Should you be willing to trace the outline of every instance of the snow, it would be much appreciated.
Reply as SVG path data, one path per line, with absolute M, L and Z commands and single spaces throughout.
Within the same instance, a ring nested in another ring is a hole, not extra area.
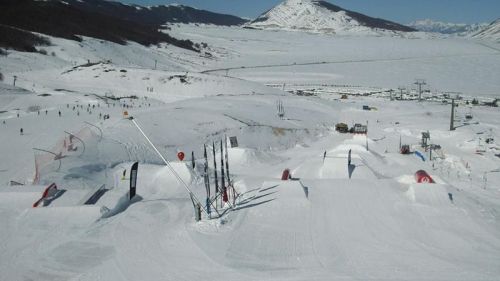
M 286 0 L 262 15 L 254 21 L 246 25 L 251 28 L 277 30 L 300 31 L 305 31 L 317 33 L 346 34 L 362 36 L 371 35 L 394 35 L 397 33 L 380 29 L 372 28 L 365 26 L 350 16 L 344 11 L 335 12 L 319 5 L 313 0 Z
M 396 89 L 402 86 L 413 90 L 415 79 L 426 79 L 434 91 L 461 93 L 468 96 L 491 97 L 498 96 L 500 81 L 497 77 L 500 64 L 498 53 L 500 49 L 498 44 L 457 38 L 447 39 L 417 39 L 378 37 L 342 36 L 261 30 L 250 30 L 237 28 L 199 27 L 185 25 L 171 30 L 177 37 L 206 42 L 212 47 L 211 52 L 218 54 L 220 58 L 210 63 L 208 69 L 217 70 L 210 73 L 225 75 L 227 67 L 231 76 L 266 84 L 281 84 L 286 83 L 287 87 L 310 85 L 316 87 L 324 85 L 347 86 L 357 86 Z M 338 92 L 344 91 L 343 86 Z
M 439 21 L 428 19 L 418 20 L 411 23 L 407 25 L 420 31 L 437 33 L 461 36 L 469 36 L 482 30 L 489 25 L 486 23 L 471 24 L 459 23 L 451 23 Z
M 484 29 L 473 35 L 474 38 L 492 41 L 500 42 L 500 19 L 492 23 L 488 26 L 484 28 Z
M 0 280 L 189 280 L 202 279 L 235 280 L 496 280 L 500 274 L 500 217 L 500 173 L 494 172 L 499 167 L 500 113 L 498 108 L 482 106 L 467 107 L 464 101 L 458 101 L 456 131 L 449 131 L 450 105 L 441 101 L 437 94 L 453 90 L 488 102 L 499 94 L 497 44 L 461 39 L 418 39 L 339 36 L 207 26 L 182 25 L 173 28 L 174 36 L 208 43 L 212 58 L 169 46 L 143 47 L 132 43 L 123 46 L 87 38 L 82 43 L 52 38 L 53 46 L 43 48 L 55 56 L 14 52 L 0 58 L 1 71 L 6 77 L 0 88 Z M 216 160 L 220 162 L 220 141 L 236 135 L 240 147 L 228 148 L 231 177 L 239 197 L 234 208 L 218 206 L 223 216 L 195 222 L 192 202 L 187 192 L 130 121 L 122 117 L 127 110 L 198 198 L 205 200 L 203 178 L 203 144 L 208 148 L 213 193 L 212 143 L 216 143 Z M 41 184 L 34 184 L 34 148 L 49 149 L 80 130 L 85 129 L 85 152 L 79 141 L 75 152 L 64 149 L 59 170 L 49 165 L 41 171 Z M 403 94 L 404 100 L 390 100 L 387 90 L 412 82 L 417 78 L 427 78 L 432 90 L 422 102 L 409 99 L 413 93 Z M 431 133 L 431 143 L 443 147 L 433 152 L 433 160 L 424 162 L 415 156 L 399 154 L 399 141 L 429 157 L 429 152 L 419 145 L 422 131 Z M 46 207 L 31 208 L 46 186 L 54 181 L 63 193 Z M 337 122 L 368 124 L 368 135 L 339 134 L 334 129 Z M 137 197 L 128 201 L 130 166 L 139 160 Z M 416 184 L 415 171 L 426 170 L 437 184 Z M 280 181 L 284 169 L 290 169 L 293 181 Z M 277 102 L 284 104 L 285 118 L 277 118 Z M 104 191 L 92 205 L 84 205 L 99 189 Z M 195 154 L 196 169 L 191 169 L 191 151 Z M 176 158 L 180 150 L 187 154 L 183 162 Z M 465 120 L 466 113 L 473 113 L 473 121 Z M 352 154 L 351 167 L 347 162 L 349 149 Z M 9 85 L 17 75 L 16 87 Z M 111 119 L 103 120 L 102 114 L 109 114 Z M 374 110 L 362 110 L 365 104 Z

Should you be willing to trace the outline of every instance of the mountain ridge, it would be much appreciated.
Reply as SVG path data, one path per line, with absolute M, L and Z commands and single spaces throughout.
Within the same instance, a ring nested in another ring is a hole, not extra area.
M 472 38 L 478 39 L 487 40 L 498 42 L 500 43 L 500 18 L 499 18 L 486 27 L 482 30 L 472 35 Z
M 339 34 L 348 33 L 370 33 L 374 34 L 388 32 L 412 32 L 417 30 L 391 21 L 372 17 L 360 13 L 344 9 L 329 2 L 320 0 L 288 0 L 279 4 L 261 15 L 253 21 L 246 25 L 247 27 L 261 29 L 274 29 L 297 30 Z
M 413 21 L 407 25 L 411 27 L 423 32 L 439 33 L 440 34 L 450 35 L 467 36 L 475 33 L 480 31 L 489 25 L 488 23 L 478 23 L 474 24 L 458 23 L 452 23 L 432 20 L 430 19 L 424 19 L 422 20 Z

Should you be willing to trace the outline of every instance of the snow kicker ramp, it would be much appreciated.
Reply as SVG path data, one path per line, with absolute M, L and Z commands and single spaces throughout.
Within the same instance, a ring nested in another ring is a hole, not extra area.
M 200 246 L 219 263 L 260 280 L 272 279 L 287 280 L 374 280 L 425 280 L 480 280 L 496 278 L 500 272 L 498 265 L 500 250 L 500 239 L 495 230 L 445 200 L 442 205 L 417 205 L 407 199 L 406 188 L 393 181 L 337 180 L 306 180 L 302 182 L 289 182 L 265 183 L 254 198 L 237 209 L 240 221 L 232 223 L 233 231 Z M 308 200 L 305 195 L 304 188 L 308 190 Z M 219 239 L 228 242 L 221 244 Z
M 378 158 L 376 154 L 366 150 L 364 147 L 357 144 L 343 144 L 327 152 L 327 156 L 323 159 L 323 156 L 317 156 L 305 162 L 292 171 L 292 176 L 296 178 L 311 179 L 373 179 L 384 178 L 384 176 L 374 168 L 379 167 L 382 160 Z M 352 151 L 352 158 L 351 165 L 348 165 L 348 157 L 350 148 Z

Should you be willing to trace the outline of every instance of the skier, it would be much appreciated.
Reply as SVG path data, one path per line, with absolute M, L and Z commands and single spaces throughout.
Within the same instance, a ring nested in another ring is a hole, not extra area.
M 23 135 L 24 131 L 23 132 L 23 128 L 20 128 L 20 135 Z
M 325 149 L 323 157 L 323 164 L 326 158 L 327 152 Z
M 59 117 L 61 117 L 61 111 L 58 112 Z
M 48 114 L 48 110 L 45 110 L 46 116 Z
M 348 153 L 348 166 L 351 166 L 351 151 L 352 153 L 351 148 Z

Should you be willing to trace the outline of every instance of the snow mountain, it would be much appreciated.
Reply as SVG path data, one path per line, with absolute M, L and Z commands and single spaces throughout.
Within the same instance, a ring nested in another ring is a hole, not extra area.
M 473 24 L 457 23 L 451 23 L 436 21 L 429 19 L 415 21 L 407 25 L 420 31 L 427 32 L 437 33 L 449 35 L 454 35 L 465 36 L 473 34 L 479 32 L 489 25 L 486 23 Z
M 493 41 L 500 42 L 500 19 L 498 19 L 492 23 L 484 29 L 481 31 L 473 35 L 472 37 L 477 39 L 481 39 Z
M 347 10 L 326 1 L 314 0 L 287 0 L 266 12 L 246 26 L 250 28 L 265 29 L 298 30 L 323 33 L 344 34 L 362 33 L 369 34 L 379 34 L 389 32 L 411 32 L 416 30 L 410 27 L 382 19 L 370 17 L 359 13 Z

